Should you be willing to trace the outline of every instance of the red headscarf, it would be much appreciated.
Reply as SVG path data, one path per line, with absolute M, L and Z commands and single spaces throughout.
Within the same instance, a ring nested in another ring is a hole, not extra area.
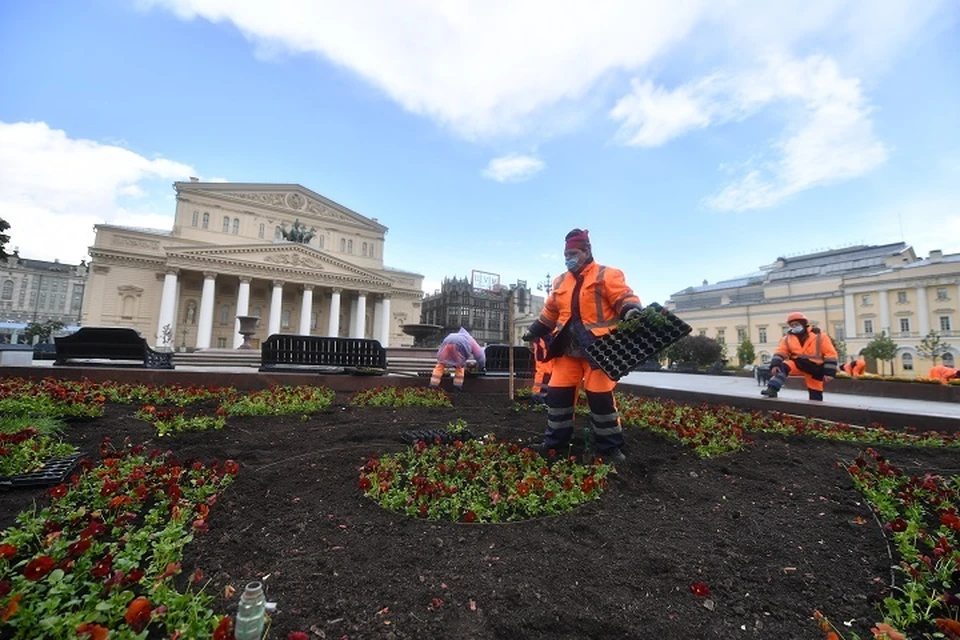
M 591 247 L 588 230 L 574 229 L 565 236 L 565 250 L 578 249 L 590 253 Z

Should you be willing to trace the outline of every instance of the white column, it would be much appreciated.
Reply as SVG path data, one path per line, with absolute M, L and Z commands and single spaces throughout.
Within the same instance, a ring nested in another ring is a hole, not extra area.
M 373 338 L 378 340 L 382 332 L 382 300 L 377 300 L 374 302 L 373 323 L 373 328 L 372 332 Z
M 389 339 L 391 332 L 392 317 L 391 312 L 391 301 L 389 297 L 384 296 L 382 304 L 382 320 L 380 328 L 379 340 L 382 347 L 387 348 L 389 345 Z
M 273 288 L 269 314 L 268 335 L 280 333 L 280 328 L 282 308 L 283 281 L 273 281 Z
M 299 331 L 300 335 L 311 335 L 311 316 L 313 304 L 313 285 L 303 285 L 303 293 L 301 310 Z
M 918 315 L 918 330 L 921 338 L 926 336 L 930 330 L 929 313 L 926 287 L 922 286 L 916 288 Z
M 351 337 L 360 338 L 365 338 L 366 322 L 366 293 L 359 290 L 356 305 L 356 319 L 355 330 Z
M 210 347 L 211 340 L 215 298 L 215 279 L 217 274 L 212 272 L 204 272 L 204 280 L 202 289 L 200 311 L 199 309 L 196 349 L 206 349 Z
M 330 304 L 330 315 L 328 323 L 328 337 L 337 337 L 339 332 L 340 302 L 341 304 L 341 289 L 337 288 L 332 289 Z
M 888 336 L 891 335 L 890 316 L 889 311 L 888 290 L 880 290 L 878 293 L 880 305 L 880 330 L 886 332 Z
M 844 298 L 845 341 L 854 340 L 857 336 L 856 310 L 855 305 L 855 295 L 847 293 Z
M 178 281 L 177 270 L 171 269 L 166 272 L 164 279 L 157 332 L 157 339 L 156 346 L 168 346 L 172 348 L 175 346 L 176 328 L 175 316 L 177 287 Z M 168 324 L 171 331 L 171 341 L 169 345 L 164 345 L 162 341 L 163 330 Z
M 250 288 L 251 278 L 242 276 L 239 280 L 239 286 L 237 304 L 237 316 L 245 316 L 249 314 L 249 308 Z M 235 319 L 235 332 L 233 344 L 234 349 L 239 348 L 243 342 L 243 336 L 239 333 L 240 323 L 239 319 Z

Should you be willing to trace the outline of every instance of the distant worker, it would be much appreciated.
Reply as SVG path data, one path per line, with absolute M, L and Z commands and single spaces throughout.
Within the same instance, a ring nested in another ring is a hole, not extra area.
M 847 367 L 847 373 L 854 377 L 854 378 L 862 376 L 866 371 L 866 361 L 862 356 L 856 358 L 852 357 L 850 362 Z
M 574 229 L 565 235 L 564 256 L 566 271 L 556 278 L 537 321 L 532 324 L 522 339 L 530 341 L 556 332 L 546 355 L 554 364 L 546 400 L 548 414 L 543 443 L 535 448 L 543 455 L 549 455 L 550 451 L 562 456 L 572 439 L 578 386 L 583 383 L 590 411 L 590 418 L 597 454 L 608 461 L 616 463 L 625 461 L 623 432 L 613 393 L 616 383 L 587 356 L 585 349 L 598 338 L 611 332 L 620 320 L 639 316 L 642 308 L 640 300 L 626 283 L 622 270 L 599 264 L 594 260 L 588 230 Z
M 960 379 L 960 370 L 943 365 L 938 365 L 931 368 L 928 377 L 933 379 L 937 379 L 941 381 L 941 383 L 946 384 L 951 380 L 956 379 Z
M 530 346 L 533 352 L 535 371 L 532 388 L 532 400 L 537 403 L 542 404 L 546 404 L 546 395 L 553 369 L 553 360 L 547 360 L 548 345 L 546 339 L 539 338 L 531 342 Z
M 760 394 L 775 399 L 789 375 L 804 375 L 810 400 L 823 401 L 824 381 L 835 377 L 838 365 L 837 352 L 829 336 L 816 327 L 810 327 L 807 318 L 801 312 L 790 313 L 787 319 L 789 331 L 781 340 L 770 363 L 771 377 L 766 388 Z
M 475 360 L 478 369 L 482 370 L 486 367 L 485 353 L 483 349 L 466 329 L 461 328 L 458 332 L 449 334 L 441 343 L 437 353 L 437 363 L 433 370 L 429 386 L 436 389 L 439 385 L 447 367 L 455 367 L 454 389 L 462 392 L 466 369 L 469 360 Z

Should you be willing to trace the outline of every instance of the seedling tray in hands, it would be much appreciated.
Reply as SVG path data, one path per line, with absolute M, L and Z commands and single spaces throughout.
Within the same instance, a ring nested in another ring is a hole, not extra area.
M 48 460 L 41 469 L 33 472 L 12 476 L 0 476 L 0 489 L 22 488 L 54 485 L 62 483 L 72 471 L 83 454 L 75 453 L 70 456 L 58 459 Z
M 691 333 L 692 328 L 671 312 L 656 303 L 651 303 L 644 310 L 639 319 L 623 323 L 608 334 L 599 338 L 585 349 L 588 356 L 613 380 L 618 380 L 629 373 L 642 363 L 650 359 L 685 336 Z

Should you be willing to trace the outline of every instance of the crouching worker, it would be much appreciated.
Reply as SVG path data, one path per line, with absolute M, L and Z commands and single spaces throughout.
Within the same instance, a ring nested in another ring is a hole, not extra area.
M 537 403 L 542 404 L 546 404 L 546 395 L 553 369 L 553 361 L 547 359 L 548 344 L 544 338 L 539 338 L 530 343 L 531 348 L 533 352 L 535 371 L 532 388 L 532 400 Z
M 760 392 L 766 397 L 775 398 L 789 375 L 804 375 L 810 400 L 823 401 L 824 381 L 836 377 L 838 362 L 838 355 L 830 337 L 815 327 L 810 327 L 807 318 L 801 313 L 791 313 L 787 319 L 789 331 L 781 340 L 770 363 L 770 378 L 767 388 Z
M 938 379 L 943 384 L 948 384 L 950 380 L 956 379 L 960 378 L 960 370 L 943 365 L 939 365 L 932 367 L 928 375 L 933 379 Z
M 429 385 L 432 388 L 438 388 L 447 367 L 455 368 L 454 385 L 454 390 L 463 391 L 463 387 L 467 363 L 471 359 L 475 360 L 479 370 L 483 370 L 486 366 L 484 350 L 466 329 L 462 328 L 458 332 L 449 334 L 442 342 L 437 353 L 437 363 L 433 371 Z

